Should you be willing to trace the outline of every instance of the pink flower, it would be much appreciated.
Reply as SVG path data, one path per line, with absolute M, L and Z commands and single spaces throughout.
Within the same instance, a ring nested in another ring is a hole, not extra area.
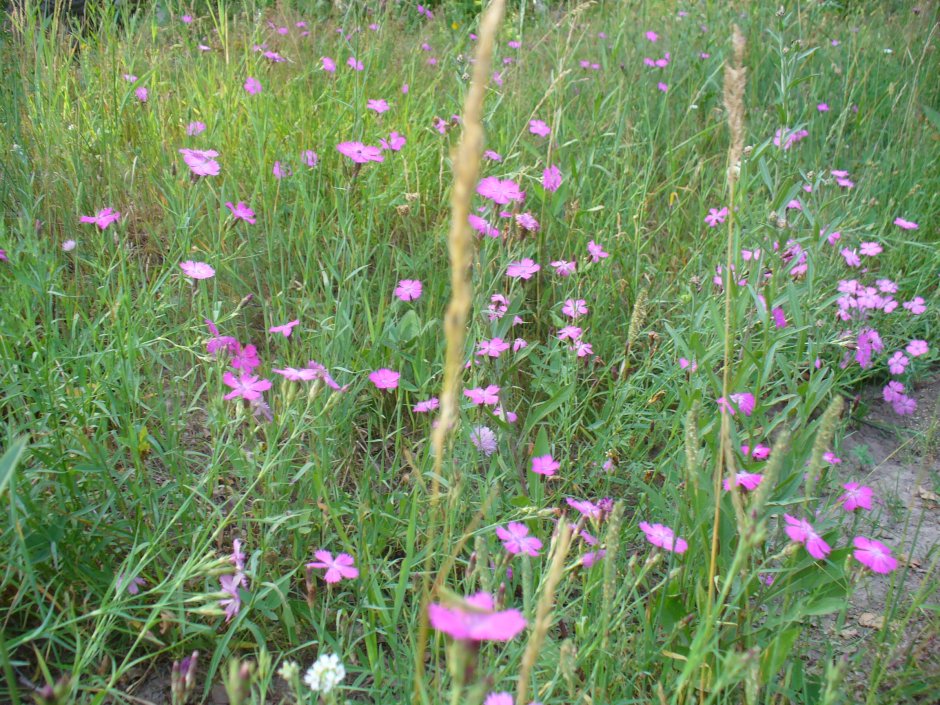
M 501 692 L 495 692 L 488 694 L 483 704 L 484 705 L 514 705 L 514 698 L 510 693 L 503 691 Z
M 363 63 L 355 58 L 354 56 L 350 56 L 346 62 L 349 67 L 357 71 L 362 71 L 364 68 Z
M 774 322 L 776 328 L 782 329 L 787 327 L 787 322 L 785 314 L 782 308 L 778 307 L 774 307 L 771 312 Z
M 247 401 L 258 399 L 262 398 L 262 392 L 271 388 L 271 382 L 266 379 L 261 379 L 257 376 L 245 374 L 240 375 L 237 379 L 232 372 L 226 372 L 223 376 L 223 382 L 233 390 L 223 397 L 224 400 L 232 400 L 240 397 Z
M 690 361 L 687 358 L 681 357 L 678 360 L 680 369 L 689 369 L 691 373 L 697 371 L 697 363 L 694 359 Z
M 426 400 L 417 402 L 413 408 L 414 413 L 427 413 L 436 409 L 439 407 L 439 399 L 436 397 L 432 397 Z
M 686 540 L 681 538 L 676 538 L 674 531 L 670 528 L 659 523 L 651 524 L 644 521 L 639 523 L 639 527 L 644 533 L 647 540 L 653 545 L 678 554 L 684 553 L 688 549 L 688 544 Z
M 273 166 L 272 173 L 276 179 L 280 179 L 291 176 L 292 172 L 291 168 L 286 165 L 282 165 L 281 161 L 275 161 Z
M 400 151 L 407 141 L 405 137 L 396 132 L 392 132 L 387 141 L 383 139 L 379 141 L 382 149 L 393 151 Z
M 496 527 L 496 533 L 507 552 L 514 555 L 522 553 L 533 557 L 538 556 L 539 551 L 542 547 L 542 542 L 537 538 L 530 536 L 528 527 L 524 524 L 516 522 L 511 522 L 505 527 Z
M 285 337 L 291 337 L 292 329 L 299 324 L 299 319 L 295 319 L 285 324 L 273 326 L 269 328 L 269 333 L 281 333 Z
M 353 579 L 359 576 L 359 570 L 354 567 L 354 559 L 351 555 L 344 553 L 340 553 L 334 558 L 331 552 L 324 550 L 319 550 L 315 552 L 315 556 L 318 560 L 307 564 L 307 567 L 313 569 L 326 569 L 324 580 L 328 583 L 336 583 L 343 579 Z
M 657 85 L 657 89 L 662 92 L 664 93 L 668 92 L 668 86 L 669 85 L 664 82 L 658 82 Z
M 905 388 L 904 385 L 896 381 L 890 381 L 883 389 L 883 399 L 887 402 L 892 403 L 896 400 L 904 395 Z
M 843 485 L 846 492 L 839 498 L 838 503 L 841 503 L 847 512 L 851 512 L 858 508 L 872 510 L 873 488 L 855 483 L 851 482 Z
M 519 416 L 514 412 L 505 410 L 498 404 L 493 410 L 493 415 L 509 424 L 515 423 Z
M 468 217 L 468 222 L 474 230 L 482 235 L 492 238 L 499 238 L 499 230 L 491 225 L 483 218 L 474 214 L 470 214 Z
M 854 249 L 850 250 L 847 248 L 843 248 L 840 253 L 849 267 L 858 267 L 861 265 L 861 261 Z
M 587 247 L 589 255 L 594 263 L 598 263 L 601 259 L 609 257 L 609 253 L 605 252 L 602 246 L 598 244 L 593 240 L 590 240 Z
M 892 401 L 892 407 L 896 414 L 901 415 L 912 415 L 917 408 L 917 402 L 912 398 L 902 394 Z
M 828 451 L 823 454 L 823 460 L 829 464 L 832 465 L 840 464 L 843 461 L 833 453 L 830 451 Z
M 543 120 L 534 119 L 529 121 L 529 131 L 533 134 L 542 137 L 546 137 L 551 133 L 551 129 L 549 127 Z
M 195 136 L 200 134 L 206 130 L 206 125 L 199 121 L 194 121 L 189 123 L 186 130 L 186 134 L 189 136 Z
M 255 345 L 246 345 L 243 349 L 236 340 L 236 351 L 232 358 L 231 363 L 232 367 L 240 370 L 245 373 L 249 373 L 259 366 L 260 362 Z
M 898 565 L 897 559 L 892 556 L 889 548 L 881 542 L 861 536 L 853 538 L 854 551 L 853 555 L 858 561 L 873 571 L 880 574 L 886 574 L 895 570 Z
M 598 505 L 587 500 L 578 500 L 574 498 L 568 497 L 565 502 L 571 507 L 587 518 L 595 520 L 600 520 L 603 514 L 602 508 Z
M 441 604 L 433 603 L 428 606 L 430 625 L 436 630 L 449 635 L 455 639 L 474 642 L 487 641 L 507 642 L 520 633 L 526 626 L 526 622 L 521 613 L 514 609 L 495 612 L 493 599 L 489 594 L 481 592 L 465 599 L 466 606 L 445 607 Z
M 529 279 L 542 268 L 530 258 L 525 258 L 519 261 L 511 263 L 507 268 L 506 273 L 508 277 L 515 278 L 520 278 L 525 280 Z
M 406 279 L 400 280 L 393 294 L 401 300 L 406 302 L 416 300 L 422 295 L 423 288 L 421 280 L 415 280 Z
M 483 340 L 478 345 L 477 356 L 487 356 L 497 358 L 504 352 L 510 348 L 510 344 L 497 336 L 489 340 Z
M 554 460 L 551 454 L 539 456 L 532 457 L 532 464 L 531 469 L 534 473 L 546 476 L 553 476 L 560 467 L 560 463 Z
M 898 351 L 893 354 L 893 355 L 888 361 L 889 372 L 894 375 L 899 375 L 904 373 L 905 369 L 909 363 L 909 359 L 902 352 Z
M 827 103 L 823 102 L 817 105 L 817 108 L 818 112 L 828 112 L 830 109 Z
M 787 514 L 783 514 L 787 524 L 786 531 L 787 535 L 795 542 L 803 544 L 812 557 L 819 559 L 823 559 L 830 553 L 831 549 L 827 543 L 817 534 L 813 528 L 806 520 L 798 519 Z
M 332 73 L 336 72 L 336 66 L 335 62 L 332 58 L 323 56 L 325 57 L 321 57 L 321 61 L 322 69 L 327 72 Z
M 555 269 L 556 274 L 562 277 L 567 277 L 574 273 L 576 269 L 576 262 L 561 260 L 551 262 L 551 266 Z
M 486 405 L 491 406 L 497 404 L 499 400 L 498 395 L 501 388 L 496 385 L 489 385 L 485 388 L 478 387 L 471 389 L 466 389 L 462 392 L 476 405 Z
M 181 21 L 185 24 L 189 24 L 193 22 L 193 17 L 190 15 L 186 14 L 181 16 Z
M 211 278 L 215 275 L 215 270 L 209 265 L 205 263 L 190 260 L 183 262 L 179 265 L 185 275 L 193 279 L 199 280 Z
M 733 417 L 737 410 L 741 411 L 745 416 L 749 416 L 753 413 L 756 403 L 755 397 L 750 393 L 739 393 L 730 395 L 730 402 L 725 400 L 724 397 L 720 397 L 717 401 L 719 407 Z
M 248 205 L 243 202 L 239 201 L 237 205 L 234 205 L 230 202 L 226 202 L 226 206 L 232 213 L 234 219 L 241 219 L 250 224 L 255 224 L 256 220 L 256 215 L 253 210 L 248 207 Z
M 653 43 L 657 42 L 660 36 L 654 31 L 648 31 L 644 34 L 647 40 Z
M 525 198 L 525 192 L 522 191 L 517 183 L 509 179 L 501 180 L 495 177 L 486 177 L 480 181 L 477 187 L 477 193 L 499 205 L 506 205 L 513 201 L 522 202 Z
M 144 103 L 148 101 L 149 95 L 147 87 L 138 87 L 135 91 L 135 95 L 139 102 Z
M 219 164 L 214 158 L 218 156 L 218 152 L 214 150 L 195 150 L 182 148 L 177 151 L 183 155 L 184 161 L 191 170 L 194 175 L 201 176 L 217 175 L 221 172 Z
M 881 253 L 883 250 L 882 246 L 876 242 L 863 242 L 860 246 L 860 251 L 862 255 L 869 256 L 875 256 Z
M 928 345 L 926 341 L 922 340 L 913 340 L 906 346 L 906 352 L 913 357 L 918 357 L 927 354 L 928 350 Z
M 72 239 L 68 239 L 62 243 L 62 250 L 66 252 L 70 252 L 74 250 L 76 246 L 76 241 Z M 5 255 L 0 259 L 5 259 Z
M 554 164 L 543 170 L 542 181 L 541 181 L 543 189 L 549 192 L 555 192 L 560 186 L 562 182 L 562 175 L 558 167 Z
M 723 206 L 720 210 L 715 208 L 709 209 L 709 213 L 705 218 L 705 222 L 711 227 L 716 227 L 724 222 L 728 214 L 728 208 Z
M 571 318 L 576 319 L 583 315 L 587 314 L 589 310 L 586 306 L 585 300 L 579 299 L 567 299 L 562 309 L 563 314 Z
M 380 162 L 384 161 L 381 148 L 363 144 L 359 142 L 344 142 L 337 145 L 337 150 L 342 154 L 356 163 L 376 162 Z
M 576 352 L 577 356 L 580 358 L 586 357 L 593 354 L 593 348 L 591 344 L 579 339 L 574 342 L 575 345 L 569 346 L 569 350 Z
M 515 219 L 520 227 L 530 232 L 536 232 L 540 227 L 538 222 L 531 213 L 525 212 L 526 213 L 516 214 Z
M 369 99 L 367 103 L 367 108 L 374 111 L 379 114 L 386 112 L 390 109 L 389 105 L 385 99 Z
M 483 155 L 483 157 L 491 161 L 498 162 L 502 162 L 503 158 L 500 154 L 492 150 L 486 150 Z
M 558 331 L 557 338 L 560 340 L 564 340 L 569 339 L 576 342 L 581 336 L 583 332 L 580 327 L 570 325 L 562 328 Z
M 287 367 L 282 369 L 274 368 L 273 372 L 282 376 L 289 381 L 298 382 L 309 382 L 321 377 L 316 370 L 308 368 L 300 368 Z
M 898 217 L 894 220 L 894 224 L 900 228 L 906 230 L 915 230 L 919 228 L 918 224 L 914 222 L 906 220 L 900 217 Z
M 317 166 L 319 158 L 316 152 L 312 150 L 303 150 L 301 157 L 302 162 L 310 168 L 313 168 Z
M 908 310 L 914 315 L 920 315 L 926 311 L 925 301 L 921 296 L 917 296 L 910 301 L 903 303 L 903 307 Z
M 379 389 L 393 390 L 398 387 L 400 377 L 400 373 L 394 371 L 386 368 L 381 368 L 369 374 L 370 381 Z
M 101 230 L 105 230 L 113 223 L 118 221 L 121 217 L 121 213 L 109 207 L 99 210 L 94 216 L 80 216 L 80 223 L 93 223 Z
M 741 487 L 748 491 L 753 491 L 758 487 L 763 479 L 763 475 L 744 472 L 738 472 L 735 476 L 735 484 L 739 487 Z M 723 484 L 725 491 L 731 491 L 731 482 L 729 478 L 725 478 Z
M 248 94 L 253 95 L 259 94 L 262 90 L 262 86 L 259 80 L 253 77 L 248 77 L 245 81 L 244 85 L 244 89 Z

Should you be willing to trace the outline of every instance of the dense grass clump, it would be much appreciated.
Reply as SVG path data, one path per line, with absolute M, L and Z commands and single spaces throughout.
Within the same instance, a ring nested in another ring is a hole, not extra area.
M 883 499 L 842 461 L 844 434 L 873 409 L 919 421 L 919 486 L 928 494 L 940 479 L 930 437 L 938 412 L 917 395 L 936 370 L 940 263 L 940 92 L 935 3 L 753 3 L 744 15 L 721 3 L 566 3 L 496 2 L 488 24 L 472 3 L 207 4 L 120 8 L 88 2 L 83 25 L 15 3 L 0 37 L 2 146 L 0 242 L 0 456 L 0 669 L 11 702 L 199 702 L 223 684 L 230 702 L 508 703 L 908 703 L 935 697 L 937 551 L 920 540 L 923 519 L 898 523 Z M 879 617 L 853 651 L 840 643 L 854 594 L 880 585 Z

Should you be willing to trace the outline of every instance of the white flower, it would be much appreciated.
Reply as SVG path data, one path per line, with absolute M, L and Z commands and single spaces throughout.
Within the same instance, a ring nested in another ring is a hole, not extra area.
M 315 692 L 329 693 L 332 689 L 342 681 L 346 674 L 345 669 L 337 654 L 325 654 L 319 656 L 315 662 L 307 671 L 304 677 L 304 682 Z
M 294 661 L 289 661 L 289 660 L 282 663 L 278 671 L 278 675 L 287 682 L 291 682 L 299 673 L 299 665 Z

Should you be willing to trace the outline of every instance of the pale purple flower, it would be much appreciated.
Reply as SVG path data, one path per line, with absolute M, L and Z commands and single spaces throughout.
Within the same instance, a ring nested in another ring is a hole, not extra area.
M 437 409 L 439 406 L 439 399 L 435 396 L 430 398 L 416 403 L 413 408 L 413 413 L 427 413 Z
M 586 301 L 582 299 L 567 299 L 562 308 L 562 313 L 567 316 L 573 319 L 576 319 L 583 315 L 588 314 L 589 310 L 586 305 Z
M 906 346 L 906 352 L 913 357 L 918 357 L 928 353 L 928 345 L 926 341 L 922 340 L 913 340 Z
M 215 274 L 215 270 L 209 265 L 205 263 L 196 261 L 189 260 L 183 262 L 179 265 L 185 275 L 193 279 L 198 280 L 212 278 Z
M 609 257 L 609 253 L 605 252 L 602 246 L 598 244 L 593 240 L 590 240 L 587 247 L 590 256 L 593 263 L 598 263 L 601 259 Z
M 546 137 L 551 133 L 551 129 L 543 120 L 534 119 L 529 121 L 529 131 L 533 134 L 542 137 Z
M 367 103 L 367 109 L 374 110 L 377 114 L 381 114 L 388 111 L 390 109 L 389 105 L 385 99 L 369 99 Z
M 206 130 L 206 125 L 199 121 L 194 121 L 189 123 L 187 127 L 186 132 L 188 136 L 195 136 L 200 134 Z
M 70 252 L 74 250 L 76 246 L 76 241 L 72 239 L 68 239 L 62 243 L 62 250 L 66 252 Z
M 549 192 L 555 192 L 560 186 L 562 182 L 562 175 L 560 169 L 554 164 L 543 170 L 542 181 L 541 181 L 543 189 Z
M 259 94 L 262 90 L 262 86 L 259 80 L 253 77 L 248 77 L 244 83 L 244 89 L 248 94 L 253 95 Z
M 142 86 L 135 89 L 135 96 L 139 102 L 144 103 L 148 101 L 149 96 L 148 89 Z
M 880 254 L 883 250 L 882 246 L 876 242 L 864 242 L 860 244 L 860 254 L 871 257 Z
M 354 56 L 350 56 L 346 62 L 348 66 L 354 70 L 359 71 L 363 71 L 364 67 L 363 63 L 355 58 Z
M 355 560 L 351 555 L 344 553 L 340 553 L 334 558 L 331 552 L 324 550 L 317 550 L 314 555 L 318 560 L 307 564 L 308 569 L 325 569 L 324 580 L 328 583 L 336 583 L 344 579 L 353 579 L 359 576 L 359 570 L 354 567 Z
M 907 230 L 915 230 L 919 228 L 919 225 L 915 222 L 906 220 L 898 216 L 893 222 L 897 226 L 902 229 Z
M 722 207 L 721 209 L 711 208 L 708 214 L 705 218 L 705 222 L 711 227 L 716 227 L 724 222 L 728 214 L 728 207 Z
M 291 336 L 293 328 L 299 324 L 299 319 L 295 319 L 283 325 L 276 325 L 269 328 L 269 333 L 279 333 L 288 338 Z
M 325 57 L 321 57 L 321 65 L 323 70 L 329 73 L 334 73 L 336 70 L 336 66 L 335 62 L 332 58 L 324 56 Z
M 483 425 L 474 427 L 471 431 L 470 436 L 471 443 L 481 452 L 487 457 L 493 454 L 497 449 L 497 441 L 495 433 L 489 428 Z
M 520 278 L 526 280 L 530 279 L 536 273 L 541 269 L 540 265 L 536 264 L 531 258 L 525 258 L 517 262 L 512 262 L 507 268 L 506 275 L 511 278 Z
M 497 404 L 499 400 L 498 395 L 501 388 L 496 385 L 489 385 L 485 388 L 478 387 L 471 389 L 466 389 L 462 392 L 476 405 L 486 405 L 491 406 Z
M 550 263 L 555 270 L 556 274 L 562 277 L 567 277 L 574 273 L 576 269 L 576 262 L 573 261 L 557 260 Z
M 891 374 L 896 375 L 903 374 L 910 360 L 900 351 L 896 351 L 888 361 L 888 367 Z
M 406 138 L 397 132 L 392 132 L 387 141 L 384 139 L 380 140 L 381 147 L 386 150 L 396 151 L 400 151 L 407 141 Z
M 304 150 L 301 156 L 302 161 L 307 167 L 313 168 L 317 166 L 319 160 L 318 156 L 316 152 L 312 150 Z
M 921 296 L 917 296 L 910 301 L 903 303 L 903 307 L 908 310 L 914 315 L 920 315 L 926 311 L 925 301 Z
M 580 339 L 583 332 L 581 328 L 577 326 L 570 325 L 562 328 L 558 331 L 557 338 L 560 340 L 564 340 L 569 339 L 573 341 Z
M 218 175 L 220 172 L 220 165 L 214 158 L 218 156 L 218 152 L 214 150 L 195 150 L 183 148 L 178 150 L 183 156 L 184 161 L 191 170 L 194 175 L 201 176 Z

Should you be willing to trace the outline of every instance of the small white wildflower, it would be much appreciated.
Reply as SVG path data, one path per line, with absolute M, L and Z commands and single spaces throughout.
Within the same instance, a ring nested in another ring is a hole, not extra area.
M 69 239 L 62 243 L 62 251 L 69 252 L 75 249 L 76 245 L 75 240 Z
M 297 662 L 288 660 L 282 663 L 278 671 L 278 675 L 285 681 L 290 682 L 299 674 L 300 668 Z
M 892 54 L 893 52 L 893 50 L 889 48 L 885 48 L 884 51 L 885 54 Z
M 337 654 L 325 654 L 318 657 L 314 663 L 307 671 L 304 677 L 304 682 L 311 690 L 327 694 L 342 681 L 346 674 L 345 669 Z

